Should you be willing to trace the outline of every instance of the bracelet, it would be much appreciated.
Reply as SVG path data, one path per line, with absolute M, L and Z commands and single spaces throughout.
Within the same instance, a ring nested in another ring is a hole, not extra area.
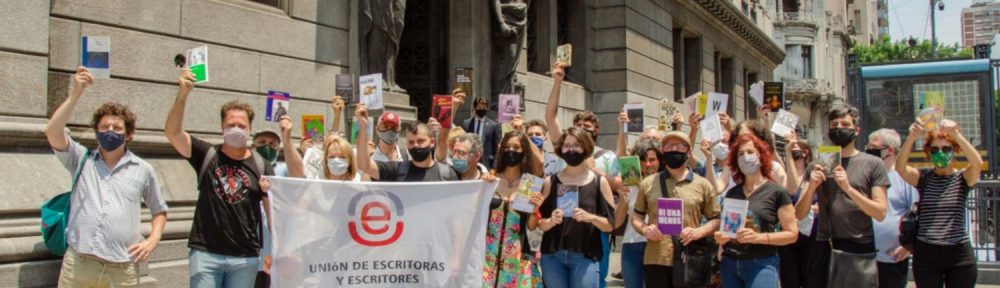
M 766 237 L 766 243 L 764 244 L 769 245 L 770 245 L 770 241 L 769 234 L 764 234 Z

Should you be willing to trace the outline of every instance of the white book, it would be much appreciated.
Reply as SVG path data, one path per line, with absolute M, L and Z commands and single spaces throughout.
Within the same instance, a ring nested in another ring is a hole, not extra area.
M 723 139 L 721 123 L 720 119 L 719 114 L 716 113 L 703 119 L 700 124 L 700 129 L 704 139 L 714 142 L 720 141 Z
M 109 36 L 84 36 L 82 39 L 82 66 L 86 67 L 91 75 L 96 79 L 105 79 L 110 78 L 110 43 L 111 41 Z
M 777 136 L 784 137 L 792 133 L 797 125 L 799 120 L 799 116 L 784 109 L 780 109 L 771 128 L 771 132 Z
M 723 201 L 721 232 L 725 237 L 733 239 L 737 238 L 737 234 L 739 230 L 745 227 L 746 218 L 748 207 L 748 201 L 744 200 L 729 198 L 725 198 Z
M 367 106 L 368 109 L 375 110 L 383 109 L 382 73 L 378 73 L 376 74 L 364 75 L 359 78 L 359 85 L 360 101 Z
M 727 94 L 712 92 L 708 93 L 708 101 L 705 113 L 706 116 L 717 114 L 721 112 L 726 112 L 728 107 L 729 94 Z
M 758 82 L 751 85 L 749 93 L 750 97 L 754 102 L 756 107 L 757 106 L 763 105 L 764 93 L 764 84 L 762 80 Z

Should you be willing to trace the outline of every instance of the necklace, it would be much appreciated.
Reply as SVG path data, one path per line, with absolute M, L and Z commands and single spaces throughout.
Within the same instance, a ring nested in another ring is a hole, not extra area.
M 517 185 L 520 180 L 520 178 L 519 177 L 514 179 L 513 181 L 505 178 L 501 177 L 506 183 L 508 189 L 513 189 Z

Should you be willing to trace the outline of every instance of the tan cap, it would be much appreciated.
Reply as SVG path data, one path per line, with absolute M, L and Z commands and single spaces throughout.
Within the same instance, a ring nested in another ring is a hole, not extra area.
M 664 143 L 667 139 L 674 138 L 675 138 L 682 141 L 687 145 L 690 147 L 692 145 L 690 139 L 688 135 L 680 131 L 671 131 L 664 136 L 663 139 Z

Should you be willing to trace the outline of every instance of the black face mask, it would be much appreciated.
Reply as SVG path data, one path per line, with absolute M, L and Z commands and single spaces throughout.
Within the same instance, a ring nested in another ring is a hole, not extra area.
M 670 152 L 666 152 L 662 153 L 661 161 L 663 161 L 667 167 L 673 169 L 677 169 L 683 167 L 686 163 L 688 159 L 687 153 L 681 152 L 672 151 Z
M 801 151 L 792 151 L 792 156 L 793 160 L 800 160 L 805 159 L 805 154 Z
M 828 136 L 834 145 L 837 145 L 843 148 L 850 144 L 857 136 L 856 132 L 854 128 L 833 128 L 828 132 Z
M 884 159 L 883 154 L 884 156 L 884 151 L 888 148 L 882 148 L 880 149 L 867 149 L 864 151 L 868 154 Z
M 559 155 L 565 161 L 567 165 L 572 167 L 579 166 L 585 160 L 586 156 L 581 152 L 573 151 L 565 152 Z
M 476 109 L 475 112 L 478 117 L 485 117 L 487 110 L 485 109 Z
M 513 167 L 521 164 L 523 160 L 525 155 L 523 152 L 513 151 L 505 151 L 503 156 L 504 158 L 504 164 L 508 167 Z
M 431 154 L 435 147 L 432 145 L 425 148 L 409 148 L 408 150 L 409 154 L 413 161 L 417 162 L 421 162 L 427 159 Z

